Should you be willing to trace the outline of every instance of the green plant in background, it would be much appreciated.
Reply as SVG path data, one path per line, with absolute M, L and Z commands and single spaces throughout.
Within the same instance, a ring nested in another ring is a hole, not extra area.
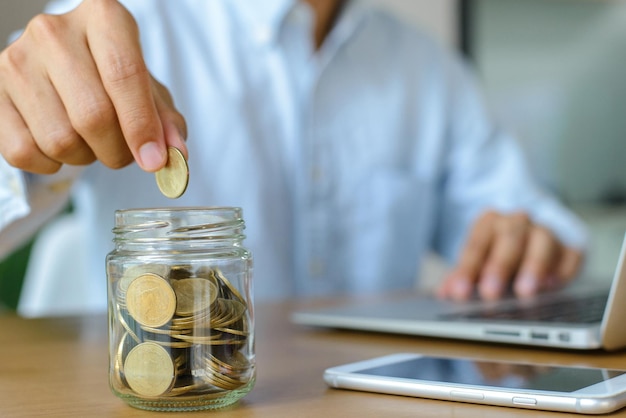
M 28 263 L 30 253 L 34 238 L 14 252 L 0 263 L 0 305 L 13 310 L 17 309 L 21 290 Z
M 0 260 L 0 312 L 4 307 L 15 311 L 18 305 L 32 247 L 37 237 L 37 232 L 33 237 L 3 260 Z M 73 212 L 73 202 L 69 202 L 59 214 L 60 215 Z

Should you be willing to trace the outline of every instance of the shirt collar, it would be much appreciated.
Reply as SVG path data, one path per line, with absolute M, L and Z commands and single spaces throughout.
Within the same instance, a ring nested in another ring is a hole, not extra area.
M 359 26 L 363 21 L 369 9 L 367 5 L 361 1 L 357 0 L 346 0 L 340 15 L 324 43 L 323 48 L 333 50 L 338 49 L 346 40 L 356 32 Z

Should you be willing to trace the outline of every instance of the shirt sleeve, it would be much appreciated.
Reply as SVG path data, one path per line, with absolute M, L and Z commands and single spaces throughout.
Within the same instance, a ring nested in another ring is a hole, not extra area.
M 34 235 L 41 226 L 59 213 L 68 204 L 71 186 L 82 171 L 81 167 L 64 166 L 60 171 L 52 175 L 40 176 L 24 173 L 8 164 L 4 159 L 0 157 L 0 261 Z
M 477 84 L 468 68 L 462 62 L 451 59 L 447 70 L 448 84 L 449 116 L 446 143 L 449 150 L 445 158 L 442 183 L 441 212 L 436 243 L 437 250 L 452 262 L 460 250 L 474 220 L 485 210 L 491 209 L 506 213 L 520 211 L 528 213 L 534 222 L 550 229 L 561 242 L 568 246 L 580 249 L 586 248 L 588 238 L 585 226 L 576 216 L 536 182 L 528 168 L 521 148 L 515 140 L 496 126 L 488 113 L 483 99 L 477 89 Z
M 9 224 L 15 220 L 28 214 L 29 210 L 29 206 L 27 200 L 27 189 L 24 175 L 17 169 L 12 167 L 2 158 L 0 158 L 0 229 L 4 229 Z

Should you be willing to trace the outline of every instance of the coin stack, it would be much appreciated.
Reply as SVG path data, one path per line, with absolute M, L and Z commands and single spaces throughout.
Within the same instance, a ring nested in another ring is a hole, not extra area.
M 142 264 L 128 267 L 114 284 L 115 298 L 114 314 L 124 330 L 118 339 L 112 382 L 120 392 L 133 394 L 140 397 L 209 396 L 219 397 L 226 391 L 231 391 L 246 385 L 254 375 L 253 364 L 246 354 L 250 341 L 249 311 L 246 300 L 217 267 L 201 267 L 194 270 L 191 266 L 183 265 Z

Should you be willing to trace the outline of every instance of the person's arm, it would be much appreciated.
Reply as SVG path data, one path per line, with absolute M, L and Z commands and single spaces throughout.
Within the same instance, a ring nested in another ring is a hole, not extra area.
M 493 126 L 473 80 L 463 66 L 453 62 L 450 67 L 450 115 L 449 146 L 451 151 L 448 158 L 442 205 L 442 214 L 438 232 L 440 250 L 450 258 L 457 254 L 455 267 L 439 288 L 439 296 L 460 300 L 471 298 L 475 291 L 484 299 L 500 298 L 510 287 L 518 296 L 526 296 L 562 285 L 575 277 L 581 265 L 586 238 L 585 228 L 578 219 L 536 184 L 527 168 L 521 151 L 515 142 Z M 459 236 L 459 231 L 467 231 L 464 238 Z

